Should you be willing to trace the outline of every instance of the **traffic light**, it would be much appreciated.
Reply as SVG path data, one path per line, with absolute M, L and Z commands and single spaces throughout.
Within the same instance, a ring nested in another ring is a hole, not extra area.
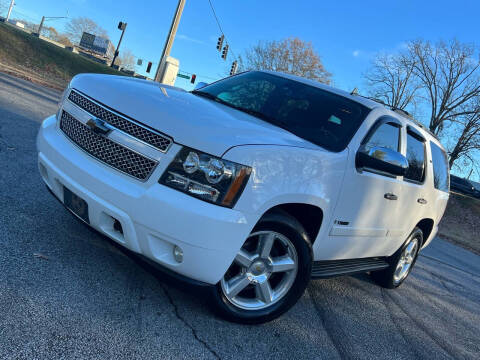
M 237 61 L 235 60 L 232 64 L 231 68 L 230 73 L 231 76 L 236 74 L 237 69 L 238 65 Z
M 191 83 L 194 84 L 196 80 L 196 76 L 197 75 L 193 74 L 191 76 Z
M 118 27 L 119 30 L 125 30 L 125 29 L 127 25 L 127 23 L 121 22 L 119 22 Z
M 226 44 L 223 49 L 221 57 L 222 57 L 222 59 L 226 60 L 228 52 L 229 46 L 230 45 Z
M 152 62 L 148 62 L 148 64 L 146 70 L 147 73 L 150 73 L 152 65 Z
M 216 48 L 217 48 L 218 51 L 221 51 L 223 45 L 224 39 L 224 35 L 221 35 L 218 39 Z

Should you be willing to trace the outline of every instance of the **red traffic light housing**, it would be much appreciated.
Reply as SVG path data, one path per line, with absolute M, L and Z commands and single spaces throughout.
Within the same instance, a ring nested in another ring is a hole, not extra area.
M 152 62 L 148 62 L 148 64 L 146 70 L 147 73 L 150 73 L 152 65 Z
M 193 84 L 194 84 L 196 80 L 196 76 L 197 75 L 193 74 L 191 76 L 191 81 L 189 81 Z

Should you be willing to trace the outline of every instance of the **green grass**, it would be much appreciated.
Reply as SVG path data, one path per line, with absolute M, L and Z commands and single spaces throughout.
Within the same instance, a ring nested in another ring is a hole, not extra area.
M 60 84 L 66 84 L 74 76 L 80 73 L 99 73 L 120 75 L 121 73 L 105 65 L 98 63 L 42 40 L 36 37 L 6 24 L 0 22 L 0 63 L 19 70 L 23 72 L 29 72 L 33 75 L 49 81 Z

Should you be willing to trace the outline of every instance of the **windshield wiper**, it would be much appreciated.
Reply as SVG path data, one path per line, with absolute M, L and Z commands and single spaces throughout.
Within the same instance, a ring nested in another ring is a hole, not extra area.
M 213 100 L 220 99 L 216 97 L 216 96 L 209 93 L 196 90 L 191 91 L 192 94 L 208 98 L 209 99 Z

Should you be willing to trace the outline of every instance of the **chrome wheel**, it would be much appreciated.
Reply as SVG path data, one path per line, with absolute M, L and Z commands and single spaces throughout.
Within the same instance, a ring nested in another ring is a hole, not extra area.
M 419 246 L 419 242 L 417 238 L 413 238 L 408 244 L 403 251 L 398 262 L 393 275 L 393 281 L 395 285 L 403 281 L 407 276 L 416 257 L 418 250 Z
M 287 294 L 294 282 L 297 274 L 298 266 L 297 252 L 292 242 L 283 234 L 271 231 L 260 231 L 251 234 L 236 256 L 233 263 L 221 281 L 221 290 L 230 303 L 240 308 L 248 310 L 259 310 L 275 304 Z

